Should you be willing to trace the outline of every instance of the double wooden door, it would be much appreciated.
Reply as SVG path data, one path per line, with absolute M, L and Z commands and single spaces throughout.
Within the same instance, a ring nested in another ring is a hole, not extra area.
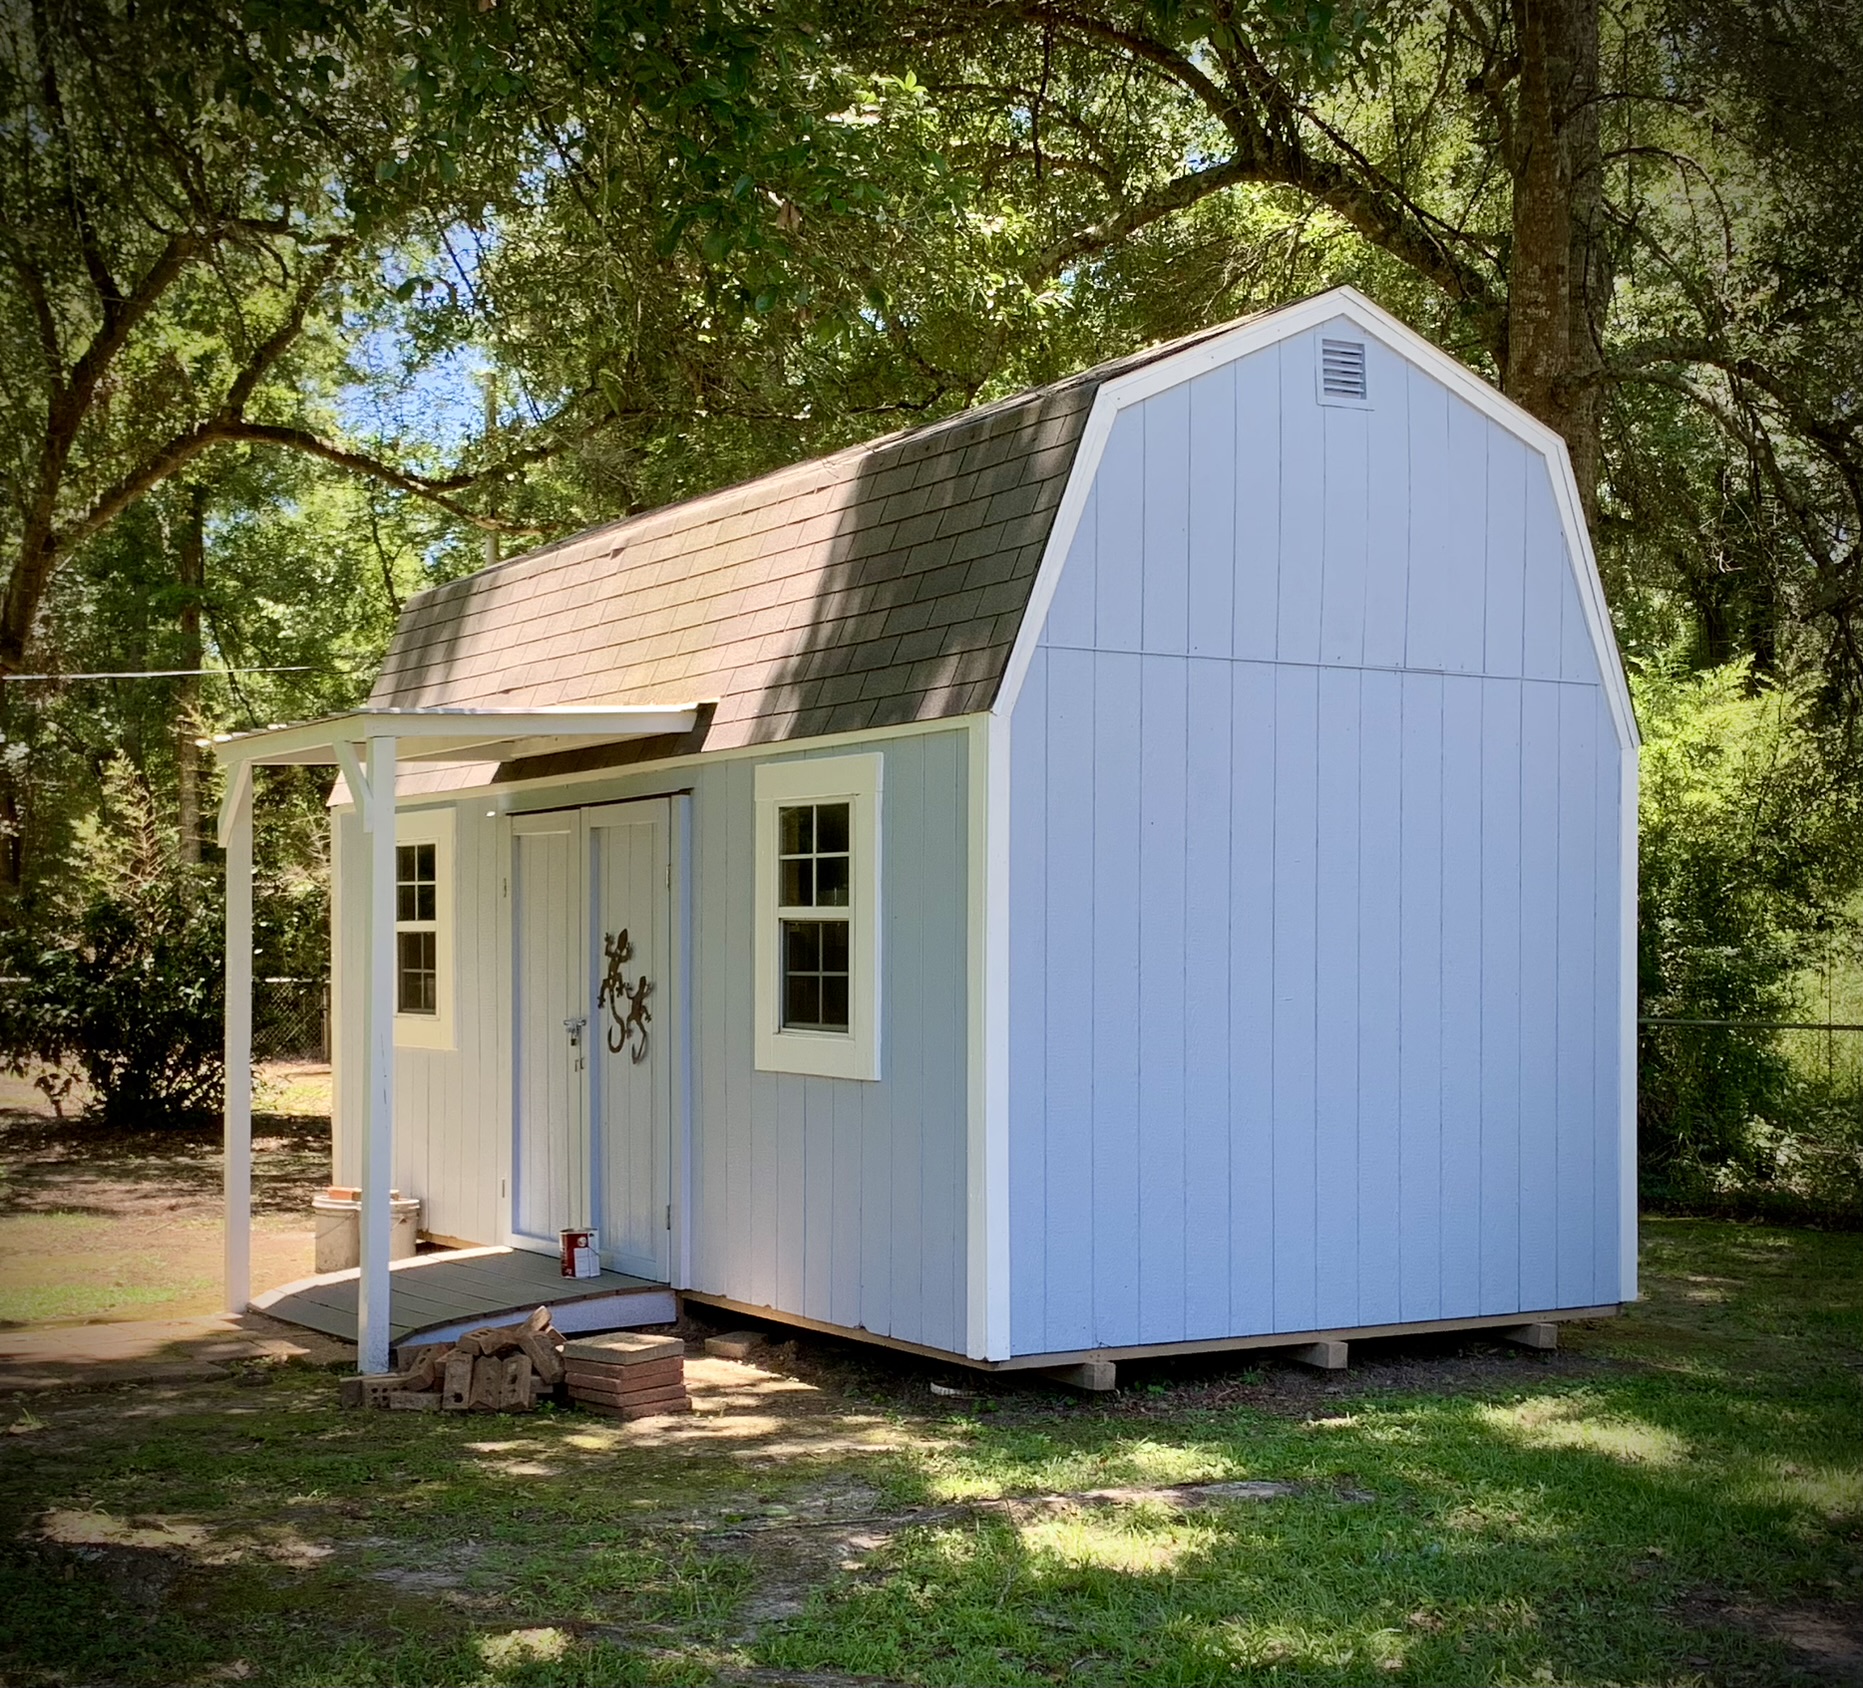
M 508 884 L 513 958 L 511 1240 L 522 1246 L 555 1250 L 561 1228 L 596 1228 L 605 1267 L 665 1282 L 670 1270 L 672 1079 L 681 1035 L 672 987 L 671 799 L 659 799 L 512 817 Z

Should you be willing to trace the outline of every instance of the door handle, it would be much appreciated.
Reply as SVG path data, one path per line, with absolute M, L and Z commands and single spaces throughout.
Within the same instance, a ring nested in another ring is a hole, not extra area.
M 579 1049 L 582 1034 L 587 1025 L 587 1015 L 565 1018 L 563 1022 L 564 1029 L 568 1032 L 572 1048 Z

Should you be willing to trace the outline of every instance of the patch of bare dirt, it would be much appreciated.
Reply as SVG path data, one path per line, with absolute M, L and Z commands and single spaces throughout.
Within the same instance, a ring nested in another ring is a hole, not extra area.
M 77 1121 L 61 1121 L 15 1112 L 0 1114 L 0 1216 L 58 1213 L 135 1222 L 218 1217 L 221 1185 L 221 1139 L 218 1125 L 142 1132 L 112 1132 Z M 253 1200 L 254 1216 L 285 1215 L 308 1220 L 311 1196 L 329 1181 L 330 1122 L 311 1116 L 257 1116 L 254 1123 Z
M 1785 1648 L 1801 1671 L 1814 1678 L 1849 1684 L 1863 1683 L 1863 1606 L 1852 1602 L 1802 1602 L 1779 1605 L 1704 1595 L 1689 1602 L 1685 1612 L 1693 1625 L 1702 1629 L 1728 1629 L 1765 1639 Z
M 1376 1498 L 1367 1491 L 1282 1481 L 1226 1480 L 1161 1486 L 1123 1487 L 994 1498 L 861 1514 L 835 1510 L 835 1501 L 856 1498 L 849 1492 L 836 1497 L 819 1491 L 802 1504 L 775 1515 L 707 1531 L 699 1539 L 709 1550 L 748 1557 L 755 1566 L 755 1584 L 740 1606 L 741 1625 L 733 1643 L 747 1645 L 767 1626 L 800 1615 L 812 1591 L 838 1573 L 858 1574 L 904 1530 L 994 1516 L 1020 1526 L 1040 1516 L 1106 1508 L 1145 1506 L 1187 1511 L 1215 1506 L 1269 1502 L 1312 1493 L 1324 1493 L 1345 1504 L 1363 1504 Z

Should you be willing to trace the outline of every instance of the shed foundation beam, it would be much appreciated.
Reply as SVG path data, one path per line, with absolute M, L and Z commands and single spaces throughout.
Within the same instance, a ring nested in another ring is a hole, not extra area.
M 1091 1392 L 1108 1392 L 1116 1389 L 1116 1363 L 1110 1360 L 1090 1359 L 1080 1363 L 1044 1369 L 1044 1375 L 1059 1383 Z
M 1290 1357 L 1299 1363 L 1323 1371 L 1341 1371 L 1347 1368 L 1349 1344 L 1342 1340 L 1324 1340 L 1290 1350 Z
M 1558 1326 L 1556 1322 L 1538 1321 L 1505 1328 L 1496 1333 L 1505 1341 L 1537 1351 L 1554 1351 L 1558 1345 Z

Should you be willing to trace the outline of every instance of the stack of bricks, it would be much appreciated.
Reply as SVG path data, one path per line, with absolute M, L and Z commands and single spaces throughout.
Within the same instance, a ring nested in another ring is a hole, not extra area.
M 684 1343 L 680 1338 L 621 1331 L 613 1334 L 568 1340 L 563 1351 L 567 1388 L 571 1401 L 587 1409 L 631 1421 L 664 1414 L 689 1412 L 692 1405 L 683 1380 Z

